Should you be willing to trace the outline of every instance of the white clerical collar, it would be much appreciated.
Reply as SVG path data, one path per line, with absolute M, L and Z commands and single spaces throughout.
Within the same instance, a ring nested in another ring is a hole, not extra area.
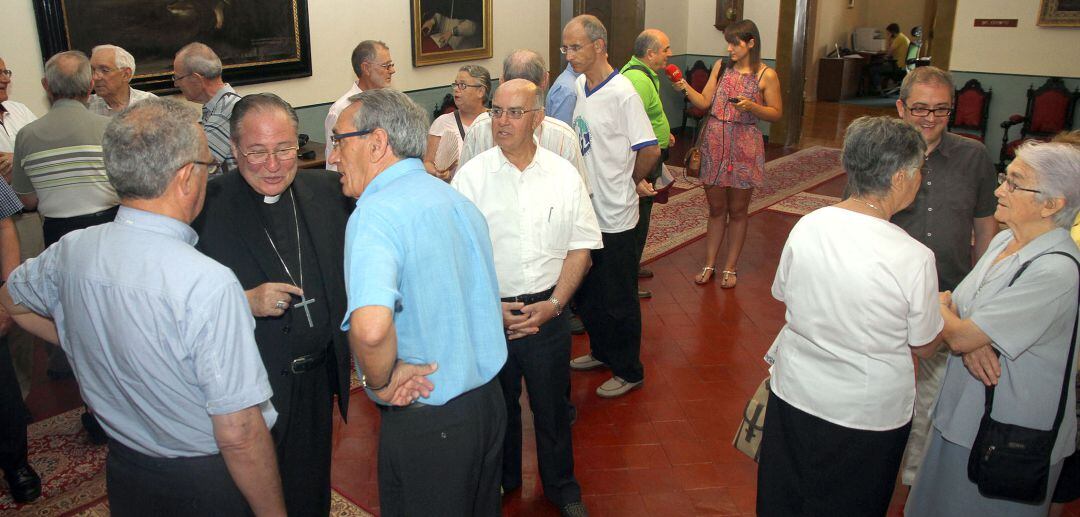
M 280 200 L 281 196 L 281 194 L 274 196 L 264 196 L 263 202 L 266 204 L 275 204 Z

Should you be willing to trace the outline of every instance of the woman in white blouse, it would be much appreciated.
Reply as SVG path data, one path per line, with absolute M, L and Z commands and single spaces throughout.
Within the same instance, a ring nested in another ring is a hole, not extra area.
M 921 182 L 926 144 L 916 128 L 898 119 L 885 117 L 862 117 L 853 122 L 846 131 L 842 157 L 851 196 L 837 205 L 816 210 L 801 219 L 790 232 L 772 287 L 773 296 L 786 304 L 786 322 L 766 357 L 771 365 L 770 395 L 760 453 L 757 504 L 758 516 L 842 515 L 847 516 L 885 516 L 909 431 L 915 397 L 913 353 L 927 356 L 937 346 L 943 323 L 938 307 L 937 278 L 933 253 L 888 219 L 913 201 Z
M 444 114 L 435 119 L 430 128 L 427 139 L 427 146 L 423 160 L 425 169 L 430 173 L 446 181 L 450 180 L 459 165 L 458 160 L 466 132 L 478 116 L 485 112 L 491 92 L 491 81 L 489 72 L 484 67 L 476 65 L 467 65 L 460 68 L 451 86 L 453 93 L 456 110 L 451 113 Z

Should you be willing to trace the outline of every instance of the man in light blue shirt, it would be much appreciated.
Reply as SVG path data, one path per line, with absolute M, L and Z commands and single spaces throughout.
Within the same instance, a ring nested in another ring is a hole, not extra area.
M 545 114 L 564 122 L 572 127 L 573 115 L 577 100 L 575 85 L 576 79 L 580 74 L 574 71 L 572 66 L 568 63 L 565 70 L 558 76 L 548 93 L 545 108 Z
M 359 198 L 345 235 L 345 278 L 348 295 L 347 319 L 343 322 L 364 388 L 382 411 L 379 446 L 379 486 L 381 510 L 386 515 L 496 516 L 501 514 L 500 481 L 506 410 L 496 376 L 508 357 L 489 233 L 482 213 L 468 200 L 445 183 L 426 173 L 419 158 L 423 154 L 428 124 L 426 112 L 397 90 L 377 89 L 357 94 L 335 123 L 328 162 L 338 166 L 345 195 Z
M 122 205 L 114 222 L 76 231 L 16 269 L 0 292 L 0 302 L 20 326 L 47 341 L 60 345 L 69 356 L 82 394 L 110 437 L 107 487 L 111 509 L 117 515 L 163 515 L 181 511 L 194 515 L 229 514 L 285 515 L 284 504 L 269 428 L 277 417 L 269 401 L 271 390 L 253 337 L 254 322 L 239 283 L 231 271 L 193 249 L 197 235 L 188 225 L 202 208 L 207 178 L 220 164 L 214 161 L 194 113 L 176 101 L 152 99 L 141 102 L 115 117 L 106 130 L 103 143 L 105 166 Z

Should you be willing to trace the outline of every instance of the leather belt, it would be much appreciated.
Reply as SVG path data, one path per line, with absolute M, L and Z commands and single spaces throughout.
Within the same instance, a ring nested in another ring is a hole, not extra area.
M 538 293 L 521 295 L 511 297 L 501 298 L 501 302 L 521 302 L 527 305 L 541 301 L 544 301 L 550 299 L 554 291 L 554 286 L 546 290 Z
M 324 349 L 321 351 L 297 357 L 292 360 L 287 367 L 282 370 L 282 376 L 290 373 L 295 374 L 301 374 L 312 370 L 321 365 L 325 362 L 327 351 Z
M 414 402 L 406 406 L 394 406 L 381 404 L 377 404 L 377 407 L 383 412 L 401 412 L 418 409 L 428 405 L 420 402 Z

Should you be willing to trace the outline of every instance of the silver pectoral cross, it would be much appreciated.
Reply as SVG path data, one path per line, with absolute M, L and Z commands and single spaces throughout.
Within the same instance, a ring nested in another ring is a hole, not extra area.
M 301 308 L 304 310 L 309 326 L 310 327 L 314 327 L 313 320 L 308 306 L 316 300 L 314 299 L 308 299 L 302 295 L 301 296 L 302 302 L 294 304 L 291 308 Z

